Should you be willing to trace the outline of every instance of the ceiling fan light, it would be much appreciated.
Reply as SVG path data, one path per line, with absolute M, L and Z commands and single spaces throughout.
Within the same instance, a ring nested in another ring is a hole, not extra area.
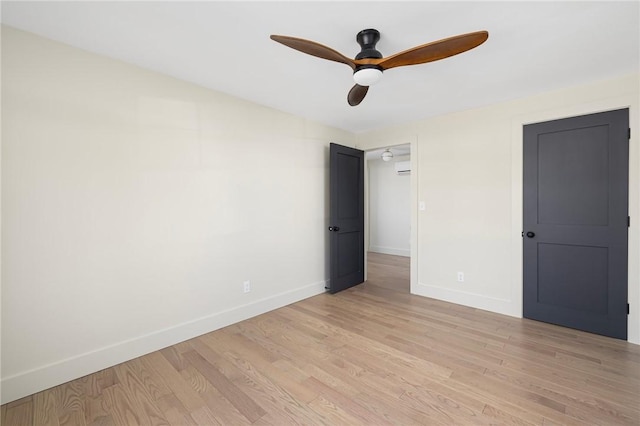
M 382 160 L 386 162 L 390 161 L 393 157 L 392 151 L 391 153 L 389 149 L 386 149 L 382 154 L 381 156 Z
M 375 68 L 363 68 L 356 71 L 353 76 L 355 83 L 361 86 L 370 86 L 374 84 L 379 81 L 382 75 L 382 70 Z

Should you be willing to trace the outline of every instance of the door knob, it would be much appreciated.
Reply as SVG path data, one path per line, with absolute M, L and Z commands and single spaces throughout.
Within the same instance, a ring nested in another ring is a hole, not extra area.
M 340 228 L 336 226 L 330 226 L 328 229 L 329 231 L 338 232 Z
M 535 235 L 535 233 L 531 231 L 528 231 L 526 234 L 527 237 L 529 238 L 533 238 Z

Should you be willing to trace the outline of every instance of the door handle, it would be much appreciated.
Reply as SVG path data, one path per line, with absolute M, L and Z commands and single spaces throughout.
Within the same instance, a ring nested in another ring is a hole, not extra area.
M 330 231 L 337 232 L 341 229 L 339 227 L 335 226 L 331 226 L 327 229 Z
M 535 237 L 535 233 L 531 231 L 528 231 L 526 234 L 526 235 L 528 238 L 532 238 Z

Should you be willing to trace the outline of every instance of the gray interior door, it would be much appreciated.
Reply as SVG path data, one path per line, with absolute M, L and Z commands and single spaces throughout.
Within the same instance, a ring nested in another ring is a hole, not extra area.
M 524 282 L 523 305 L 525 317 L 622 339 L 627 339 L 628 190 L 628 133 L 629 109 L 618 110 L 524 126 L 524 187 L 523 278 Z
M 359 150 L 331 143 L 330 148 L 330 274 L 329 292 L 334 293 L 364 282 L 364 152 Z

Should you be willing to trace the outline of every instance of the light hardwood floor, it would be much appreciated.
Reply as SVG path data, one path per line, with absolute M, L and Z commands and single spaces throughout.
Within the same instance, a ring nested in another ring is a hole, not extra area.
M 513 318 L 407 294 L 368 282 L 335 295 L 322 294 L 2 406 L 2 425 L 123 425 L 148 424 L 195 425 L 270 425 L 309 424 L 344 425 L 535 424 L 539 425 L 640 424 L 640 347 L 625 342 L 537 322 Z
M 410 294 L 410 258 L 408 257 L 390 255 L 372 252 L 367 252 L 367 279 L 365 286 L 371 285 Z

